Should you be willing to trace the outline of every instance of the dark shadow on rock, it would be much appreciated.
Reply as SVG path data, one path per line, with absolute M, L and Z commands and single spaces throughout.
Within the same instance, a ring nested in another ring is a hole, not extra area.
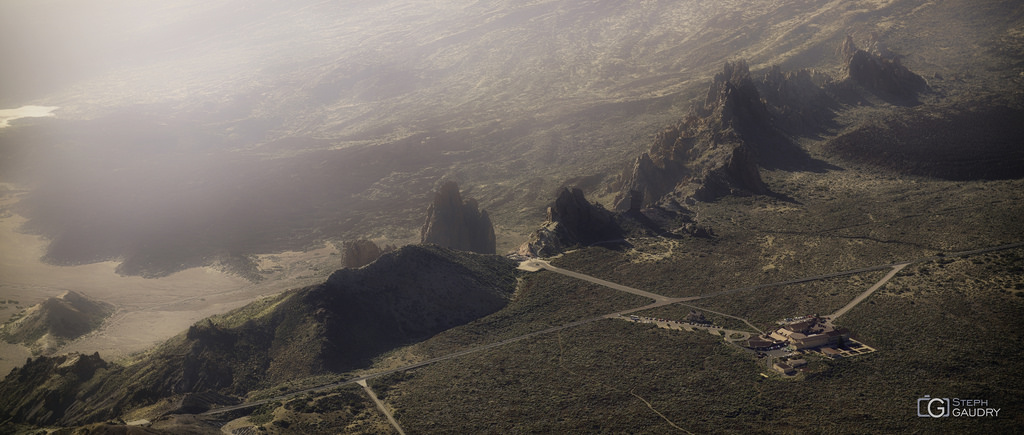
M 854 83 L 889 104 L 910 107 L 920 105 L 918 95 L 931 91 L 925 79 L 902 65 L 900 60 L 901 56 L 891 52 L 880 46 L 874 35 L 869 45 L 870 51 L 857 48 L 851 36 L 847 36 L 841 48 L 844 59 L 848 76 L 843 82 Z
M 789 172 L 806 172 L 823 173 L 843 169 L 825 161 L 811 157 L 805 150 L 780 132 L 776 131 L 761 131 L 748 136 L 751 143 L 755 144 L 754 148 L 756 161 L 761 168 L 772 170 L 781 170 Z
M 519 249 L 519 255 L 547 257 L 555 255 L 573 246 L 589 246 L 599 244 L 607 246 L 618 246 L 617 241 L 623 240 L 625 233 L 616 220 L 615 214 L 599 205 L 590 203 L 579 188 L 562 188 L 555 201 L 547 210 L 547 220 Z

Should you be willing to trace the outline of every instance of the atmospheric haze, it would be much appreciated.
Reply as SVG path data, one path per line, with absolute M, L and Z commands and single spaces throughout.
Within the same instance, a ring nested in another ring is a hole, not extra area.
M 497 413 L 510 422 L 488 427 L 484 412 L 458 400 L 469 417 L 463 423 L 430 413 L 428 392 L 447 382 L 449 371 L 395 376 L 366 385 L 392 407 L 409 411 L 386 416 L 419 432 L 631 430 L 659 432 L 682 427 L 699 432 L 752 431 L 737 418 L 722 426 L 665 409 L 665 390 L 620 385 L 599 376 L 611 367 L 603 349 L 584 351 L 544 341 L 593 334 L 620 350 L 676 339 L 594 317 L 636 311 L 655 318 L 697 316 L 686 303 L 702 303 L 712 321 L 737 329 L 842 307 L 893 265 L 911 263 L 888 283 L 842 318 L 879 354 L 841 362 L 815 358 L 792 387 L 804 389 L 864 366 L 882 373 L 865 384 L 914 390 L 903 399 L 910 414 L 916 394 L 983 395 L 1020 422 L 1020 384 L 1002 389 L 969 379 L 935 391 L 885 371 L 910 361 L 940 364 L 928 353 L 890 361 L 894 347 L 907 346 L 871 320 L 924 305 L 922 319 L 966 319 L 954 297 L 927 286 L 959 279 L 974 315 L 995 315 L 994 334 L 1019 316 L 990 306 L 1019 307 L 1024 291 L 1020 262 L 1024 126 L 1024 6 L 1015 1 L 579 0 L 225 0 L 2 0 L 0 9 L 0 321 L 16 322 L 28 308 L 70 290 L 114 305 L 113 314 L 93 331 L 41 351 L 28 342 L 0 344 L 0 376 L 24 364 L 25 357 L 80 352 L 128 367 L 111 375 L 139 382 L 153 355 L 180 355 L 231 335 L 238 344 L 259 334 L 243 360 L 194 351 L 208 376 L 173 375 L 174 388 L 110 393 L 124 410 L 155 413 L 192 386 L 210 387 L 201 400 L 220 406 L 311 386 L 317 376 L 366 375 L 456 354 L 474 346 L 529 346 L 537 332 L 543 351 L 521 350 L 521 365 L 481 353 L 465 364 L 496 364 L 502 374 L 482 378 L 551 380 L 549 372 L 524 373 L 522 368 L 555 365 L 568 376 L 590 376 L 586 394 L 631 406 L 608 412 L 634 428 L 584 414 L 591 402 L 577 396 L 549 406 L 575 412 L 514 414 L 518 402 Z M 708 356 L 682 362 L 743 372 L 735 377 L 766 398 L 781 381 L 764 358 L 718 336 L 682 339 Z M 340 366 L 320 357 L 345 353 L 315 333 L 380 323 L 338 309 L 350 301 L 394 304 L 396 322 L 412 325 L 394 337 L 371 331 L 344 339 L 376 352 L 350 357 L 364 366 Z M 408 246 L 427 240 L 465 239 L 486 233 L 485 250 L 512 257 L 563 254 L 544 271 L 518 272 L 503 259 Z M 761 403 L 724 412 L 779 423 L 765 431 L 857 431 L 846 426 L 817 426 Z M 421 313 L 388 296 L 411 288 L 444 293 L 426 279 L 459 282 L 452 293 L 475 310 L 439 298 L 437 313 Z M 117 416 L 84 399 L 63 416 L 10 415 L 18 424 L 75 426 Z M 352 398 L 350 422 L 321 430 L 390 431 L 371 403 Z M 290 359 L 272 353 L 289 338 L 282 330 L 329 350 Z M 776 287 L 792 307 L 727 291 Z M 920 430 L 919 426 L 885 413 L 870 430 Z M 496 288 L 484 308 L 473 306 L 474 283 Z M 332 289 L 352 292 L 325 306 L 308 296 Z M 702 382 L 652 370 L 670 386 Z M 818 290 L 792 290 L 801 279 L 821 284 Z M 656 294 L 656 306 L 645 306 L 638 294 Z M 555 270 L 584 272 L 576 282 Z M 443 307 L 475 314 L 449 317 Z M 458 276 L 441 278 L 422 264 Z M 285 418 L 260 408 L 268 422 Z

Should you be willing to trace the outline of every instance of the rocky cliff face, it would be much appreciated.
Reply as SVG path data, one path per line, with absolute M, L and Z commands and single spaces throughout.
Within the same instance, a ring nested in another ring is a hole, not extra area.
M 768 136 L 772 131 L 768 109 L 763 103 L 745 62 L 725 63 L 723 71 L 714 77 L 703 103 L 698 105 L 679 123 L 660 132 L 648 152 L 641 155 L 632 166 L 621 174 L 615 187 L 620 192 L 615 201 L 615 210 L 626 210 L 630 208 L 630 191 L 642 192 L 645 205 L 655 204 L 668 195 L 681 199 L 696 196 L 707 199 L 737 191 L 763 193 L 767 190 L 760 178 L 753 149 L 758 138 Z
M 24 366 L 14 369 L 0 384 L 0 415 L 3 419 L 38 425 L 65 424 L 67 410 L 73 406 L 79 396 L 90 394 L 95 386 L 95 379 L 109 365 L 96 354 L 89 355 L 73 354 L 29 359 Z
M 430 243 L 454 249 L 486 254 L 494 254 L 496 250 L 495 234 L 492 223 L 486 211 L 478 209 L 478 203 L 472 198 L 463 199 L 456 183 L 449 180 L 440 187 L 427 211 L 426 221 L 421 229 L 421 243 Z
M 841 48 L 846 63 L 846 67 L 849 79 L 873 92 L 880 92 L 891 96 L 905 98 L 912 98 L 921 92 L 929 90 L 926 80 L 899 63 L 899 57 L 885 50 L 874 52 L 870 52 L 857 48 L 851 36 L 847 36 Z
M 518 252 L 520 255 L 545 257 L 555 255 L 569 247 L 619 239 L 623 237 L 623 231 L 616 222 L 613 214 L 599 205 L 591 204 L 579 188 L 567 189 L 562 190 L 556 200 L 547 210 L 547 219 L 544 225 L 532 234 L 527 242 L 521 246 Z
M 54 350 L 66 341 L 74 339 L 92 331 L 101 325 L 105 319 L 115 311 L 114 306 L 108 303 L 92 299 L 73 291 L 68 291 L 58 297 L 49 298 L 39 304 L 29 308 L 18 318 L 7 323 L 0 330 L 0 337 L 8 342 L 26 344 L 36 354 L 50 352 Z
M 760 177 L 759 167 L 797 169 L 822 166 L 820 161 L 813 161 L 791 138 L 796 136 L 818 134 L 830 125 L 835 111 L 846 102 L 864 100 L 865 91 L 897 104 L 914 103 L 916 94 L 929 90 L 925 80 L 900 64 L 898 58 L 876 41 L 872 52 L 858 49 L 848 37 L 841 48 L 847 67 L 848 77 L 838 83 L 825 74 L 805 69 L 786 73 L 776 66 L 771 67 L 758 79 L 753 79 L 745 62 L 727 63 L 713 79 L 702 103 L 697 104 L 682 120 L 658 134 L 647 152 L 640 155 L 608 188 L 616 193 L 615 210 L 631 209 L 631 192 L 642 193 L 644 207 L 675 201 L 683 203 L 690 198 L 707 201 L 729 194 L 765 194 L 770 192 Z
M 815 133 L 825 124 L 831 120 L 837 105 L 834 99 L 825 91 L 824 87 L 833 83 L 832 78 L 825 74 L 806 69 L 786 73 L 777 65 L 771 67 L 756 84 L 759 92 L 765 102 L 773 123 L 778 128 L 791 134 L 800 134 Z
M 514 263 L 501 257 L 484 257 L 433 246 L 407 246 L 384 255 L 363 268 L 338 270 L 323 284 L 287 293 L 277 301 L 266 301 L 267 308 L 249 308 L 262 314 L 257 318 L 242 320 L 245 309 L 232 321 L 209 320 L 192 326 L 180 343 L 167 348 L 168 371 L 157 391 L 174 394 L 212 390 L 238 395 L 255 385 L 266 382 L 274 383 L 324 372 L 349 369 L 367 364 L 372 356 L 398 345 L 421 339 L 493 312 L 504 306 L 515 287 Z

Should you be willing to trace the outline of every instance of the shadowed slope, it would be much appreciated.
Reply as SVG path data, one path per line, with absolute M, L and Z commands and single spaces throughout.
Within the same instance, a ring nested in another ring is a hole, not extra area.
M 504 308 L 516 287 L 515 263 L 499 256 L 483 256 L 430 246 L 408 246 L 384 255 L 366 268 L 337 270 L 325 283 L 288 292 L 250 304 L 227 315 L 209 318 L 194 325 L 185 333 L 173 338 L 128 367 L 115 367 L 98 375 L 47 382 L 62 376 L 45 367 L 61 365 L 43 358 L 11 373 L 0 385 L 0 397 L 18 392 L 29 399 L 3 403 L 2 414 L 32 424 L 76 425 L 116 417 L 126 410 L 162 401 L 183 394 L 212 392 L 244 396 L 250 390 L 323 373 L 348 370 L 366 366 L 374 356 L 398 346 L 414 342 Z M 48 402 L 48 385 L 57 381 L 68 383 L 67 394 Z M 61 413 L 30 411 L 35 406 L 52 402 L 64 404 Z

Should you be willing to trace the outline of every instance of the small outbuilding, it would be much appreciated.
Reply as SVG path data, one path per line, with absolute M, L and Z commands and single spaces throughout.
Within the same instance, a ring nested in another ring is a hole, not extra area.
M 786 363 L 779 362 L 773 365 L 773 369 L 782 374 L 787 375 L 793 375 L 797 371 L 793 367 Z
M 747 340 L 747 347 L 752 349 L 759 350 L 764 350 L 769 349 L 776 345 L 776 342 L 766 339 L 762 337 L 752 337 Z

